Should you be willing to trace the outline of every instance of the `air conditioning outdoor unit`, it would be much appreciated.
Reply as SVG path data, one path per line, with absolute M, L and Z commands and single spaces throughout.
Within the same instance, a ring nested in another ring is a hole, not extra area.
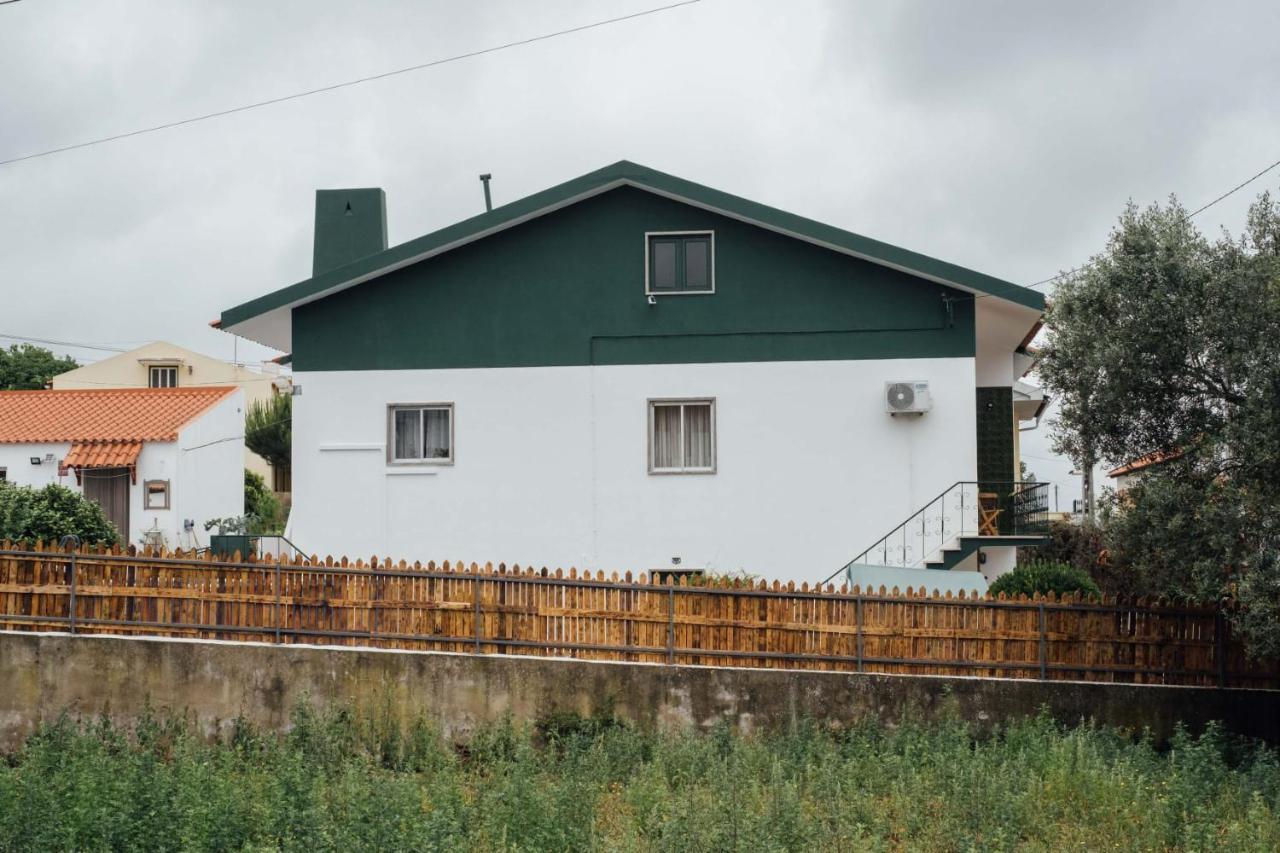
M 905 414 L 914 415 L 922 415 L 931 409 L 931 401 L 928 382 L 922 381 L 897 381 L 885 383 L 885 399 L 886 411 L 894 416 Z

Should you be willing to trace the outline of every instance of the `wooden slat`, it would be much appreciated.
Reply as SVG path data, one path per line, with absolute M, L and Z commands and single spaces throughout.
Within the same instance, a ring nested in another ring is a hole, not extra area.
M 1033 600 L 926 595 L 923 590 L 853 590 L 718 580 L 711 586 L 664 586 L 643 575 L 485 565 L 450 562 L 407 565 L 382 559 L 327 558 L 317 567 L 296 558 L 215 562 L 208 556 L 80 549 L 76 556 L 76 631 L 87 633 L 117 633 L 248 640 L 280 641 L 472 652 L 497 653 L 663 663 L 673 642 L 677 664 L 842 670 L 856 670 L 860 638 L 865 671 L 1039 678 L 1042 646 L 1045 677 L 1139 683 L 1216 685 L 1224 655 L 1230 685 L 1280 689 L 1280 665 L 1249 660 L 1237 639 L 1216 635 L 1227 622 L 1216 610 L 1146 601 L 1086 602 L 1077 595 Z M 70 555 L 43 544 L 19 550 L 4 542 L 0 559 L 0 626 L 16 630 L 68 630 L 71 586 Z

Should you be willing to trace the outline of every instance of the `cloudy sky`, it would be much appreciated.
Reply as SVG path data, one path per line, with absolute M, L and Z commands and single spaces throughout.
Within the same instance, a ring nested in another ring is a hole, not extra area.
M 1041 280 L 1097 252 L 1126 198 L 1145 203 L 1176 193 L 1192 207 L 1209 200 L 1280 157 L 1279 3 L 1271 2 L 855 2 L 851 0 L 703 0 L 695 5 L 263 109 L 0 167 L 0 333 L 120 348 L 162 338 L 224 358 L 256 359 L 272 353 L 206 327 L 225 308 L 308 276 L 314 189 L 379 185 L 387 191 L 391 243 L 406 240 L 482 210 L 479 172 L 491 172 L 497 204 L 624 158 L 1018 282 Z M 208 2 L 25 0 L 0 6 L 0 161 L 539 35 L 661 5 L 663 0 L 424 2 L 405 0 L 212 0 Z M 1280 186 L 1280 170 L 1201 216 L 1205 229 L 1237 228 L 1255 191 Z M 1024 441 L 1024 454 L 1037 473 L 1070 483 L 1038 434 Z M 110 352 L 58 346 L 88 362 Z

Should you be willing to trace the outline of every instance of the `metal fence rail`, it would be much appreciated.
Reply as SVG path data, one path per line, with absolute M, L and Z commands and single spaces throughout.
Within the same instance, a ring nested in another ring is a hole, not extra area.
M 839 671 L 946 674 L 1280 689 L 1280 666 L 1249 661 L 1219 609 L 1135 602 L 927 596 L 921 591 L 869 591 L 774 584 L 701 586 L 652 584 L 650 578 L 500 567 L 337 561 L 214 560 L 207 557 L 5 547 L 0 550 L 0 628 L 130 634 L 548 656 L 679 664 L 798 668 Z

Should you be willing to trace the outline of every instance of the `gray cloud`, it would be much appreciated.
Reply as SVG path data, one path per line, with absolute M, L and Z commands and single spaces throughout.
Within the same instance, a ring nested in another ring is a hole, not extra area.
M 480 210 L 478 172 L 493 172 L 496 201 L 507 201 L 623 157 L 1013 280 L 1031 281 L 1073 265 L 1097 250 L 1125 199 L 1152 201 L 1175 191 L 1191 204 L 1205 201 L 1280 156 L 1279 70 L 1274 45 L 1280 10 L 1275 3 L 791 2 L 708 0 L 696 6 L 266 109 L 0 168 L 0 333 L 126 343 L 160 337 L 228 358 L 234 342 L 204 325 L 226 307 L 305 277 L 309 271 L 312 192 L 318 187 L 378 185 L 387 189 L 392 242 L 404 241 Z M 643 8 L 636 0 L 460 3 L 293 1 L 175 4 L 152 0 L 89 4 L 60 0 L 26 0 L 0 8 L 0 159 L 443 57 Z M 1252 188 L 1207 213 L 1203 226 L 1240 225 Z M 270 353 L 241 343 L 240 356 Z

